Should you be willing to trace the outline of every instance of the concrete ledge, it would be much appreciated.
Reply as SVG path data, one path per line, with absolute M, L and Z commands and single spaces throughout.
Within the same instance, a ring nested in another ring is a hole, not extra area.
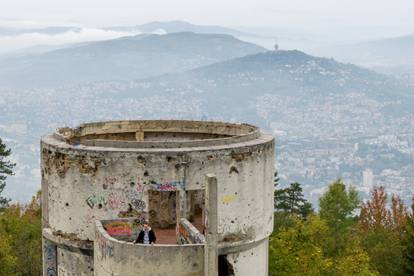
M 230 245 L 232 246 L 227 245 L 219 244 L 219 255 L 226 255 L 231 253 L 235 253 L 248 250 L 256 247 L 263 242 L 269 239 L 268 238 L 268 237 L 265 238 L 260 240 L 254 241 L 248 243 L 244 242 L 239 242 L 241 243 Z
M 210 139 L 182 141 L 177 142 L 171 141 L 156 142 L 150 141 L 119 141 L 98 139 L 92 140 L 86 140 L 81 144 L 85 146 L 96 147 L 103 147 L 126 148 L 177 148 L 194 147 L 216 145 L 226 145 L 243 142 L 255 139 L 261 134 L 258 133 L 252 133 L 247 135 L 239 136 L 222 138 Z
M 186 144 L 177 142 L 172 142 L 168 145 L 163 145 L 162 142 L 157 143 L 149 142 L 141 142 L 115 141 L 115 143 L 120 143 L 120 145 L 115 145 L 110 141 L 104 141 L 100 144 L 101 140 L 95 140 L 90 143 L 74 145 L 68 143 L 60 139 L 54 134 L 47 135 L 42 137 L 41 141 L 43 145 L 48 147 L 59 148 L 60 151 L 70 151 L 96 153 L 118 152 L 121 153 L 130 153 L 134 152 L 139 153 L 164 154 L 170 154 L 192 152 L 199 152 L 231 149 L 235 151 L 248 147 L 270 143 L 274 144 L 274 137 L 269 134 L 259 132 L 258 137 L 253 139 L 246 139 L 246 141 L 239 141 L 245 139 L 241 137 L 222 138 L 221 140 L 228 139 L 228 140 L 210 144 L 209 140 L 191 141 Z
M 58 235 L 53 233 L 52 229 L 48 228 L 44 228 L 42 232 L 43 237 L 52 242 L 56 244 L 83 250 L 93 250 L 93 241 L 86 240 L 72 239 L 69 237 L 64 236 L 66 235 Z
M 134 121 L 113 121 L 83 124 L 76 128 L 60 128 L 53 134 L 53 138 L 59 141 L 73 145 L 81 145 L 89 147 L 135 148 L 177 148 L 194 147 L 218 145 L 225 145 L 243 142 L 259 138 L 261 134 L 259 129 L 254 126 L 246 124 L 239 124 L 219 122 L 199 121 L 173 120 L 138 120 Z M 157 138 L 151 138 L 146 142 L 145 133 L 152 135 L 153 134 L 185 135 L 178 140 L 171 139 L 163 140 L 157 140 Z M 126 134 L 129 138 L 124 138 Z
M 205 244 L 206 240 L 204 235 L 200 233 L 198 229 L 191 223 L 185 218 L 181 218 L 180 222 L 178 226 L 178 233 L 180 238 L 181 244 Z

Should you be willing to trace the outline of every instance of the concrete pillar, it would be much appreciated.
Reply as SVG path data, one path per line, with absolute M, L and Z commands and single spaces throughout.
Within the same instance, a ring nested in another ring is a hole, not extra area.
M 187 218 L 187 198 L 186 191 L 181 189 L 181 190 L 178 191 L 178 206 L 179 210 L 178 214 L 177 223 L 179 223 L 180 219 L 183 218 Z
M 144 132 L 142 131 L 137 131 L 135 134 L 136 141 L 142 142 L 143 140 L 144 142 Z
M 217 233 L 218 229 L 217 208 L 218 204 L 217 199 L 217 177 L 213 174 L 206 174 L 206 181 L 207 182 L 206 189 L 206 209 L 205 209 L 207 221 L 206 222 L 206 230 L 205 234 L 206 240 L 205 250 L 204 273 L 205 276 L 218 276 L 218 258 Z
M 43 276 L 56 276 L 57 274 L 57 245 L 45 238 L 42 238 L 43 242 Z

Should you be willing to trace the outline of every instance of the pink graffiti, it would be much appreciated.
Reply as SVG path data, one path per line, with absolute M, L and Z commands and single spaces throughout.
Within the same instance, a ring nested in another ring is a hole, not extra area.
M 122 195 L 119 195 L 112 193 L 108 196 L 107 201 L 107 203 L 110 208 L 113 209 L 117 209 L 121 208 L 123 204 L 125 201 Z
M 174 191 L 184 187 L 184 181 L 179 180 L 179 181 L 170 180 L 166 180 L 162 178 L 161 179 L 161 183 L 154 183 L 152 184 L 152 188 L 159 191 Z
M 137 183 L 136 187 L 136 191 L 140 193 L 144 192 L 145 188 L 145 185 L 141 184 L 142 183 Z
M 97 243 L 102 255 L 101 254 L 101 259 L 105 257 L 112 257 L 114 249 L 112 245 L 108 244 L 104 237 L 98 232 L 97 234 L 96 232 L 96 237 L 95 242 L 97 242 Z
M 105 226 L 108 233 L 109 234 L 112 236 L 128 236 L 132 235 L 132 230 L 130 225 L 129 224 L 129 223 L 122 221 L 114 221 L 109 223 Z
M 104 178 L 104 182 L 107 184 L 113 185 L 117 182 L 117 178 L 114 176 L 105 176 Z

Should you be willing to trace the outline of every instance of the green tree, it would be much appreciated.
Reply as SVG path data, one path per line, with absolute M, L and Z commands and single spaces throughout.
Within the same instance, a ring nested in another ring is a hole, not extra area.
M 280 189 L 276 190 L 274 195 L 275 207 L 275 211 L 282 211 L 286 213 L 301 215 L 304 219 L 313 212 L 312 206 L 304 197 L 302 188 L 299 183 L 295 182 L 290 184 L 290 186 L 284 189 Z
M 15 272 L 15 268 L 17 264 L 17 259 L 13 254 L 11 243 L 11 237 L 5 233 L 0 232 L 0 275 L 6 275 L 8 276 L 17 275 Z
M 304 219 L 310 214 L 314 212 L 311 204 L 305 199 L 303 194 L 302 189 L 299 183 L 292 183 L 289 187 L 282 189 L 276 189 L 274 192 L 274 202 L 275 206 L 274 221 L 274 230 L 277 231 L 283 227 L 292 227 L 294 222 L 290 219 L 294 216 L 298 216 Z M 275 179 L 277 178 L 277 175 L 275 175 Z
M 411 210 L 411 215 L 408 217 L 403 237 L 403 244 L 405 247 L 403 253 L 404 261 L 404 265 L 403 265 L 405 273 L 409 275 L 414 275 L 414 199 L 413 197 L 413 202 Z
M 280 179 L 278 175 L 278 171 L 275 171 L 274 176 L 274 190 L 276 190 L 276 189 L 279 184 Z
M 376 269 L 371 267 L 369 254 L 362 248 L 360 239 L 357 236 L 353 235 L 348 241 L 347 247 L 346 247 L 344 252 L 335 260 L 335 266 L 332 266 L 332 269 L 329 274 L 334 275 L 352 276 L 356 275 L 363 276 L 379 275 Z
M 358 207 L 360 201 L 359 200 L 358 195 L 354 188 L 350 188 L 347 190 L 345 185 L 341 180 L 337 180 L 328 187 L 328 191 L 319 199 L 320 210 L 319 210 L 321 218 L 325 220 L 330 230 L 326 251 L 329 256 L 336 257 L 345 252 L 346 245 L 351 233 L 351 229 L 355 220 L 354 210 Z
M 6 180 L 7 176 L 13 175 L 13 170 L 12 170 L 15 165 L 15 164 L 10 162 L 7 158 L 11 155 L 11 150 L 6 147 L 1 138 L 0 137 L 0 210 L 6 207 L 10 200 L 7 198 L 1 196 L 6 184 L 5 180 Z
M 271 236 L 269 246 L 269 275 L 322 275 L 328 272 L 332 263 L 331 259 L 324 257 L 323 250 L 323 242 L 324 238 L 328 233 L 328 229 L 326 223 L 317 216 L 312 215 L 305 221 L 295 215 L 291 215 L 292 226 L 287 228 L 283 227 L 276 233 Z
M 371 268 L 369 255 L 361 248 L 360 241 L 356 235 L 349 237 L 347 246 L 339 256 L 333 257 L 329 256 L 325 250 L 329 239 L 332 234 L 325 220 L 321 219 L 318 215 L 314 214 L 303 220 L 299 216 L 291 215 L 292 226 L 288 227 L 283 227 L 277 232 L 270 237 L 269 248 L 269 275 L 276 275 L 361 275 L 365 276 L 378 275 L 375 269 Z

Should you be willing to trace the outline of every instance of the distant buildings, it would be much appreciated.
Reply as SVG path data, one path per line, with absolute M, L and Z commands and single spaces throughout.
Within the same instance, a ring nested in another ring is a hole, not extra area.
M 370 169 L 365 169 L 363 172 L 363 186 L 366 188 L 371 189 L 373 186 L 373 171 Z

